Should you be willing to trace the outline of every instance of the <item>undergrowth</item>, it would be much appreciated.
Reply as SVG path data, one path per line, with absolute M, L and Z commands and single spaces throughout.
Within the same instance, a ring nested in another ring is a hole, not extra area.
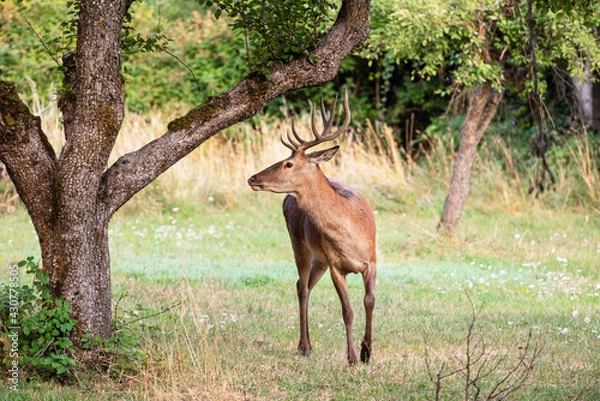
M 0 333 L 3 338 L 3 354 L 2 363 L 8 368 L 16 366 L 21 368 L 27 376 L 44 378 L 59 377 L 69 374 L 76 363 L 71 352 L 73 345 L 71 338 L 74 334 L 75 320 L 71 318 L 72 309 L 69 302 L 62 298 L 52 298 L 47 285 L 50 276 L 33 261 L 33 257 L 29 257 L 11 268 L 9 284 L 2 283 L 0 290 Z M 31 285 L 19 283 L 19 268 L 26 268 L 26 274 L 31 275 L 33 279 Z
M 76 320 L 71 317 L 72 313 L 71 304 L 63 297 L 53 298 L 48 287 L 49 275 L 34 261 L 34 257 L 29 257 L 10 267 L 8 283 L 0 283 L 0 334 L 2 345 L 2 363 L 7 369 L 9 382 L 17 388 L 19 381 L 57 380 L 64 383 L 73 382 L 77 372 L 81 373 L 87 370 L 105 370 L 110 377 L 117 378 L 125 374 L 137 374 L 147 358 L 147 353 L 142 350 L 140 332 L 152 329 L 141 322 L 146 318 L 142 316 L 127 320 L 116 314 L 119 305 L 115 306 L 115 315 L 112 325 L 112 337 L 105 339 L 96 338 L 86 334 L 79 340 L 79 344 L 76 348 L 73 340 L 77 337 Z M 21 283 L 20 277 L 22 269 L 31 278 Z

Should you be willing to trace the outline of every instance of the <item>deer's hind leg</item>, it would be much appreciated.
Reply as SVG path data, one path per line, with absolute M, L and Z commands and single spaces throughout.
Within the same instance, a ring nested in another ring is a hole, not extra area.
M 366 315 L 365 331 L 361 345 L 360 358 L 362 362 L 367 363 L 371 357 L 372 349 L 372 317 L 375 301 L 374 289 L 376 280 L 376 269 L 375 264 L 370 264 L 363 274 L 363 280 L 365 289 L 364 304 Z

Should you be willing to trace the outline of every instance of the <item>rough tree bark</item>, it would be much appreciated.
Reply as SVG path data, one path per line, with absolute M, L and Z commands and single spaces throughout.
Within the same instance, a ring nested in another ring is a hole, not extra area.
M 273 99 L 295 89 L 322 84 L 334 78 L 344 57 L 367 38 L 369 31 L 368 15 L 370 0 L 344 0 L 334 25 L 311 53 L 312 64 L 307 57 L 298 58 L 285 65 L 276 63 L 270 70 L 270 78 L 256 74 L 250 74 L 231 90 L 210 98 L 184 116 L 171 122 L 162 136 L 138 150 L 122 157 L 107 169 L 108 158 L 120 130 L 124 112 L 123 80 L 121 74 L 121 29 L 126 9 L 131 2 L 126 0 L 82 0 L 78 24 L 76 53 L 63 57 L 67 91 L 58 103 L 64 119 L 65 144 L 59 156 L 55 154 L 42 130 L 39 117 L 34 116 L 20 99 L 13 84 L 0 80 L 0 157 L 31 217 L 39 239 L 44 269 L 49 273 L 51 290 L 54 296 L 63 296 L 71 302 L 79 336 L 88 332 L 107 339 L 111 334 L 110 262 L 108 244 L 108 223 L 115 212 L 133 196 L 179 160 L 223 129 L 254 115 Z
M 447 235 L 454 235 L 459 222 L 461 213 L 469 192 L 469 182 L 471 170 L 478 146 L 503 97 L 503 93 L 496 90 L 488 83 L 481 86 L 474 94 L 474 98 L 468 109 L 466 118 L 461 128 L 461 132 L 459 148 L 454 162 L 450 185 L 438 225 L 438 230 Z

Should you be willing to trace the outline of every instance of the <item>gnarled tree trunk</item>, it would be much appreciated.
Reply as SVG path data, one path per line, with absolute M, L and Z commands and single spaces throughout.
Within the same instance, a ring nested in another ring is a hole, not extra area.
M 475 93 L 473 100 L 469 107 L 466 118 L 461 129 L 461 134 L 459 147 L 453 167 L 451 181 L 438 225 L 438 230 L 448 235 L 453 235 L 456 231 L 462 211 L 469 192 L 469 182 L 471 170 L 478 146 L 491 120 L 494 116 L 503 94 L 492 87 L 490 83 L 482 85 Z
M 108 223 L 115 212 L 133 196 L 179 160 L 223 129 L 254 115 L 273 99 L 295 89 L 322 84 L 334 78 L 344 57 L 367 38 L 369 30 L 368 15 L 370 0 L 344 0 L 335 23 L 309 57 L 300 57 L 286 64 L 274 63 L 268 78 L 252 73 L 231 90 L 210 98 L 184 116 L 171 122 L 162 136 L 138 150 L 123 156 L 107 169 L 108 158 L 120 130 L 124 112 L 123 80 L 121 74 L 121 30 L 124 16 L 131 0 L 81 0 L 75 54 L 62 57 L 67 91 L 58 103 L 64 119 L 65 143 L 60 155 L 56 155 L 42 130 L 39 117 L 35 117 L 20 99 L 13 84 L 0 80 L 0 157 L 31 217 L 39 239 L 44 269 L 49 273 L 51 290 L 54 296 L 63 296 L 71 302 L 79 336 L 87 332 L 107 339 L 111 334 L 110 261 L 108 243 Z

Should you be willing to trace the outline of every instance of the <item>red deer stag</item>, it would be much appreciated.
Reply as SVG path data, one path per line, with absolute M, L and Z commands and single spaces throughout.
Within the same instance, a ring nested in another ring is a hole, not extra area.
M 308 354 L 311 350 L 307 316 L 309 295 L 329 267 L 332 280 L 341 301 L 347 339 L 347 357 L 350 364 L 357 362 L 352 333 L 353 313 L 349 299 L 345 275 L 352 273 L 361 273 L 365 289 L 364 306 L 366 310 L 366 325 L 361 347 L 360 358 L 362 362 L 368 362 L 372 352 L 372 313 L 375 301 L 374 292 L 376 277 L 376 229 L 373 211 L 363 197 L 339 181 L 326 178 L 318 164 L 329 161 L 340 147 L 336 146 L 329 149 L 306 153 L 307 149 L 339 137 L 349 127 L 350 117 L 347 91 L 344 98 L 345 122 L 335 133 L 331 132 L 337 100 L 336 96 L 329 120 L 322 100 L 321 111 L 324 128 L 323 134 L 318 133 L 315 121 L 315 110 L 312 106 L 311 126 L 315 139 L 307 142 L 297 134 L 292 120 L 293 139 L 288 132 L 287 142 L 281 137 L 281 142 L 293 152 L 290 157 L 269 167 L 248 179 L 248 184 L 256 191 L 262 190 L 277 193 L 287 193 L 283 203 L 283 211 L 291 241 L 299 276 L 297 286 L 300 320 L 300 339 L 298 348 L 301 353 Z

